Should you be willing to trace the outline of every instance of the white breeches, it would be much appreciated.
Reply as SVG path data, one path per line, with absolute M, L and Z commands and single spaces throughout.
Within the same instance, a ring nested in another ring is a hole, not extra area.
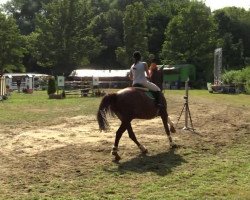
M 142 83 L 142 85 L 152 91 L 160 91 L 160 88 L 158 86 L 151 82 L 147 81 L 147 82 Z

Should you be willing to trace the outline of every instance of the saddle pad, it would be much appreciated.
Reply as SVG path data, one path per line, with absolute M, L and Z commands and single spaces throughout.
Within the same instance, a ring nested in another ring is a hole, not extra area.
M 142 87 L 132 87 L 139 90 L 144 91 L 144 92 L 149 98 L 154 100 L 155 98 L 152 91 L 151 92 L 148 88 Z
M 152 92 L 150 91 L 145 91 L 145 94 L 150 98 L 154 100 L 155 98 Z

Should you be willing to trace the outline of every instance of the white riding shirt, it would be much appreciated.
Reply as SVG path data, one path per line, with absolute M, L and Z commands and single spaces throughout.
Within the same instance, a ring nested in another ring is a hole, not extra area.
M 156 85 L 153 83 L 148 81 L 145 75 L 145 70 L 146 63 L 144 62 L 138 62 L 137 64 L 133 64 L 131 67 L 130 72 L 132 73 L 133 77 L 133 86 L 134 84 L 138 84 L 142 85 L 152 91 L 160 91 L 160 88 Z
M 133 78 L 133 84 L 142 84 L 146 82 L 147 82 L 147 80 L 145 74 L 145 67 L 146 63 L 144 62 L 138 62 L 137 64 L 133 64 L 131 67 L 130 71 L 132 72 Z

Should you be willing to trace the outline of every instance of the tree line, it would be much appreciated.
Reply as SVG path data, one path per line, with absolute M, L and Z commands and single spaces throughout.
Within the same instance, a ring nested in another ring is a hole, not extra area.
M 182 64 L 187 63 L 196 65 L 197 79 L 204 82 L 212 79 L 214 50 L 221 46 L 223 50 L 223 68 L 227 70 L 239 70 L 250 64 L 250 11 L 242 8 L 228 7 L 211 12 L 210 8 L 206 6 L 204 2 L 185 0 L 11 0 L 1 7 L 0 18 L 0 68 L 2 72 L 18 72 L 22 71 L 43 72 L 57 74 L 69 74 L 73 69 L 91 67 L 97 69 L 125 69 L 129 68 L 133 51 L 140 50 L 145 61 L 149 61 L 150 57 L 155 57 L 160 64 Z

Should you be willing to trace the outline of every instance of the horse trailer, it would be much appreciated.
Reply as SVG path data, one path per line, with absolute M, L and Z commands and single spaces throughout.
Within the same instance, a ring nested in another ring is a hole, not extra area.
M 183 64 L 181 65 L 165 65 L 163 69 L 164 74 L 163 77 L 163 82 L 164 88 L 169 89 L 177 89 L 184 88 L 185 82 L 186 81 L 189 79 L 190 83 L 194 82 L 196 79 L 196 70 L 194 65 L 188 64 Z M 163 66 L 164 65 L 158 65 L 159 68 Z

